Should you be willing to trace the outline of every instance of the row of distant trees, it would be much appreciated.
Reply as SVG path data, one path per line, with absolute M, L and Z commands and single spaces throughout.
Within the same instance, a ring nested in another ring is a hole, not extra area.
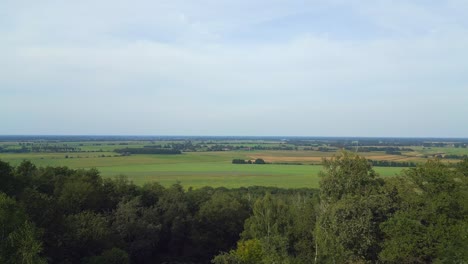
M 259 158 L 256 159 L 252 161 L 252 160 L 237 159 L 233 159 L 232 161 L 232 164 L 266 164 L 266 163 L 263 159 Z
M 179 154 L 183 153 L 181 151 L 177 149 L 157 148 L 123 148 L 121 149 L 115 149 L 114 151 L 121 154 L 168 154 L 170 155 Z
M 468 156 L 466 155 L 461 155 L 451 154 L 447 154 L 443 156 L 444 158 L 449 159 L 464 159 L 468 158 Z
M 368 160 L 373 166 L 382 167 L 416 167 L 417 165 L 417 163 L 413 162 L 399 162 L 395 161 L 379 160 Z

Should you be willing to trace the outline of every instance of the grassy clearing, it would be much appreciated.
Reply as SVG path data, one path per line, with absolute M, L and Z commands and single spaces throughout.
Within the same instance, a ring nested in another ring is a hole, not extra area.
M 113 177 L 119 175 L 126 175 L 131 180 L 139 185 L 149 182 L 159 182 L 164 185 L 170 185 L 179 181 L 186 187 L 198 188 L 204 186 L 235 188 L 258 185 L 288 188 L 297 188 L 304 187 L 317 188 L 319 180 L 318 174 L 322 167 L 318 165 L 257 165 L 247 164 L 243 165 L 231 164 L 232 158 L 242 158 L 247 159 L 266 153 L 260 152 L 231 151 L 233 152 L 199 152 L 185 153 L 181 155 L 138 155 L 114 157 L 115 153 L 110 152 L 96 153 L 83 152 L 79 153 L 48 153 L 0 154 L 0 159 L 16 165 L 25 159 L 30 160 L 39 166 L 67 166 L 73 168 L 98 168 L 104 177 Z M 401 171 L 402 168 L 377 168 L 375 169 L 383 176 L 392 176 Z M 293 153 L 299 156 L 304 153 L 271 151 L 266 154 L 278 156 Z M 103 154 L 107 157 L 99 157 Z M 66 154 L 70 158 L 65 158 Z

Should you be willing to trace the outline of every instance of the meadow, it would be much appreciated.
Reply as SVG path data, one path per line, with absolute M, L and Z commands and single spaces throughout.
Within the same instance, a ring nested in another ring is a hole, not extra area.
M 197 188 L 205 186 L 232 188 L 254 186 L 267 186 L 287 188 L 300 188 L 305 187 L 318 188 L 319 174 L 322 168 L 316 161 L 320 161 L 322 157 L 317 155 L 329 156 L 333 154 L 316 153 L 312 158 L 313 153 L 297 151 L 222 151 L 218 152 L 187 152 L 180 155 L 140 155 L 120 156 L 113 152 L 85 152 L 63 153 L 0 153 L 0 159 L 15 165 L 24 160 L 29 160 L 38 166 L 67 166 L 71 168 L 97 168 L 103 177 L 114 177 L 120 175 L 125 175 L 136 184 L 141 185 L 148 182 L 158 182 L 166 186 L 179 182 L 186 188 L 191 187 Z M 232 159 L 237 158 L 248 159 L 258 157 L 276 157 L 276 161 L 281 161 L 281 157 L 290 162 L 311 161 L 303 165 L 265 164 L 231 164 Z M 383 176 L 392 176 L 401 171 L 400 167 L 375 167 L 376 171 Z
M 363 139 L 366 145 L 358 147 L 355 140 L 333 138 L 329 139 L 313 139 L 307 140 L 294 138 L 290 139 L 268 138 L 264 139 L 228 138 L 182 139 L 178 138 L 162 139 L 127 138 L 111 139 L 104 137 L 97 139 L 84 136 L 70 140 L 52 137 L 40 139 L 4 140 L 0 142 L 0 160 L 16 165 L 25 160 L 29 160 L 38 166 L 67 166 L 74 169 L 81 169 L 97 168 L 103 177 L 113 177 L 124 175 L 135 184 L 142 185 L 149 182 L 158 182 L 166 186 L 179 182 L 186 188 L 207 186 L 232 188 L 254 186 L 267 186 L 287 188 L 318 188 L 319 173 L 322 169 L 321 163 L 323 158 L 329 158 L 336 154 L 344 147 L 370 160 L 394 162 L 393 167 L 373 167 L 380 175 L 386 177 L 396 175 L 405 168 L 398 165 L 407 162 L 422 164 L 428 159 L 441 155 L 467 155 L 466 142 L 458 143 L 458 148 L 453 141 L 441 145 L 439 140 L 429 147 L 427 140 L 410 141 L 406 139 Z M 126 154 L 115 150 L 126 149 L 165 148 L 182 150 L 182 154 L 176 155 L 148 154 Z M 232 164 L 233 159 L 253 160 L 261 159 L 270 164 Z M 389 147 L 399 150 L 397 154 L 387 151 Z M 445 159 L 444 162 L 455 162 L 460 161 L 455 159 Z M 404 141 L 408 146 L 402 145 Z

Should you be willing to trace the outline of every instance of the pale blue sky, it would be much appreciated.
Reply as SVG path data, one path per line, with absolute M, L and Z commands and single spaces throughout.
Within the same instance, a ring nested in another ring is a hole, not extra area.
M 435 1 L 421 0 L 363 0 L 359 1 L 329 0 L 302 1 L 288 0 L 241 0 L 157 1 L 103 0 L 61 1 L 1 0 L 0 9 L 0 134 L 89 134 L 190 135 L 379 136 L 436 137 L 468 137 L 468 1 L 460 0 Z

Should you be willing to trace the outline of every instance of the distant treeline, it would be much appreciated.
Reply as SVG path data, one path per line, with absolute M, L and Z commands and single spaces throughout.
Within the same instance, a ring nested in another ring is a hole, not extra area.
M 452 154 L 449 154 L 442 156 L 446 159 L 464 159 L 468 158 L 468 156 L 466 155 L 458 155 Z
M 401 151 L 414 151 L 414 150 L 410 148 L 392 147 L 371 147 L 353 146 L 348 146 L 344 148 L 351 151 L 358 149 L 358 152 L 370 152 L 383 151 L 387 153 L 387 154 L 394 153 L 400 153 L 401 155 Z
M 10 148 L 0 147 L 0 153 L 20 153 L 41 152 L 62 153 L 67 152 L 77 152 L 81 151 L 81 149 L 76 147 L 67 146 L 66 144 L 62 145 L 30 145 L 26 146 L 26 143 L 25 145 L 21 145 L 21 147 L 19 148 Z
M 378 160 L 373 160 L 369 159 L 368 161 L 374 166 L 381 167 L 417 167 L 417 163 L 411 162 L 398 162 L 394 161 Z
M 179 143 L 173 142 L 162 145 L 146 145 L 142 147 L 147 148 L 171 149 L 188 152 L 189 151 L 195 151 L 199 148 L 199 144 L 195 145 L 190 141 L 185 141 L 181 143 Z
M 64 146 L 56 145 L 32 145 L 31 148 L 31 152 L 61 152 L 59 153 L 68 152 L 77 152 L 81 151 L 81 148 L 74 147 L 63 145 Z
M 466 148 L 468 145 L 468 144 L 464 143 L 455 143 L 437 142 L 427 142 L 422 144 L 423 147 L 452 147 L 452 146 L 456 148 Z
M 156 148 L 124 148 L 122 149 L 115 149 L 114 151 L 121 154 L 179 154 L 183 153 L 181 151 L 176 149 Z
M 258 159 L 253 160 L 255 161 L 250 160 L 238 159 L 234 159 L 232 160 L 232 164 L 266 164 L 266 162 L 262 159 L 258 158 Z
M 272 163 L 266 162 L 262 159 L 249 160 L 239 159 L 233 159 L 232 162 L 232 164 L 265 164 L 284 165 L 304 165 L 303 163 L 295 162 L 278 162 Z
M 273 163 L 269 163 L 267 164 L 280 165 L 305 165 L 304 163 L 296 162 L 275 162 Z M 309 164 L 312 165 L 314 164 Z
M 26 153 L 30 152 L 30 149 L 26 148 L 27 147 L 15 148 L 8 148 L 0 147 L 0 153 Z
M 318 151 L 323 152 L 333 152 L 337 150 L 333 148 L 324 147 L 320 147 L 319 146 Z
M 226 144 L 217 144 L 215 145 L 209 146 L 206 151 L 222 151 L 243 150 L 296 150 L 296 147 L 289 146 L 285 145 L 271 146 L 264 146 L 260 145 L 250 146 L 237 145 L 237 146 Z

